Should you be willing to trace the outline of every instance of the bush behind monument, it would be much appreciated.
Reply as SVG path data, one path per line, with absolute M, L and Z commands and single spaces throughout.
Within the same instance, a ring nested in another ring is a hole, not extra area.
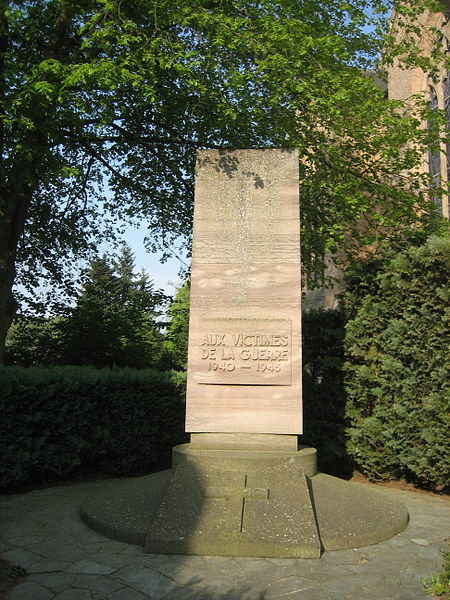
M 0 391 L 0 453 L 3 459 L 0 477 L 0 487 L 57 478 L 64 478 L 79 471 L 91 471 L 113 475 L 130 475 L 155 470 L 168 463 L 172 446 L 184 441 L 184 374 L 149 370 L 117 369 L 96 369 L 89 367 L 68 367 L 46 368 L 0 367 L 0 377 L 2 384 Z
M 346 326 L 346 416 L 349 422 L 347 448 L 361 471 L 372 479 L 405 478 L 429 487 L 448 487 L 450 475 L 450 382 L 448 377 L 450 362 L 450 239 L 433 236 L 424 244 L 417 247 L 412 246 L 386 260 L 371 265 L 364 271 L 361 267 L 354 273 L 346 294 L 352 314 Z M 366 291 L 361 298 L 361 289 Z

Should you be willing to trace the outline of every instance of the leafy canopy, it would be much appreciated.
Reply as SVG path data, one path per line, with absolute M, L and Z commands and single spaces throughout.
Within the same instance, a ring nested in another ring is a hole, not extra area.
M 376 83 L 362 72 L 375 66 L 392 3 L 387 0 L 257 0 L 127 0 L 23 0 L 19 2 L 3 0 L 0 19 L 2 76 L 0 84 L 2 177 L 1 210 L 6 222 L 12 205 L 23 217 L 18 248 L 19 281 L 33 288 L 42 274 L 58 283 L 75 256 L 87 256 L 101 238 L 113 239 L 116 223 L 145 219 L 149 229 L 148 244 L 151 249 L 160 246 L 167 249 L 191 231 L 194 152 L 197 147 L 295 146 L 300 149 L 305 263 L 342 243 L 345 231 L 371 242 L 381 229 L 391 234 L 417 223 L 418 206 L 428 215 L 427 194 L 418 190 L 417 177 L 404 174 L 421 160 L 419 115 L 401 116 L 397 104 L 388 103 Z M 411 13 L 422 10 L 427 2 L 416 0 L 404 4 Z M 352 227 L 364 214 L 370 216 L 366 228 Z M 413 137 L 416 143 L 402 150 Z

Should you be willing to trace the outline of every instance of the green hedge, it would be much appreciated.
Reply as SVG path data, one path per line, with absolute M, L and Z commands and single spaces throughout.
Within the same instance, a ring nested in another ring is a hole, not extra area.
M 172 446 L 183 441 L 184 423 L 184 376 L 176 373 L 162 373 L 148 370 L 138 371 L 130 369 L 96 369 L 88 367 L 62 367 L 42 368 L 0 367 L 0 453 L 2 460 L 0 487 L 57 476 L 64 477 L 73 471 L 90 469 L 114 475 L 128 475 L 153 469 L 169 458 Z
M 304 313 L 302 318 L 303 406 L 304 434 L 301 439 L 302 443 L 316 447 L 318 451 L 319 470 L 331 473 L 343 474 L 350 468 L 346 452 L 344 419 L 345 407 L 345 394 L 343 382 L 344 342 L 344 317 L 340 310 L 315 310 Z
M 426 244 L 418 248 L 412 247 L 394 257 L 371 278 L 367 293 L 354 315 L 347 325 L 346 342 L 347 414 L 350 424 L 348 431 L 348 449 L 362 472 L 374 479 L 404 477 L 429 486 L 448 486 L 450 474 L 450 387 L 449 377 L 450 357 L 450 240 L 432 236 Z

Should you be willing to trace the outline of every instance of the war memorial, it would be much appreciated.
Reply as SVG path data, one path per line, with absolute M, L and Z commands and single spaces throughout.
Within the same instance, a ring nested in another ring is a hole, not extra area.
M 191 283 L 191 298 L 186 415 L 186 432 L 190 434 L 190 443 L 172 448 L 172 469 L 124 484 L 113 496 L 100 492 L 85 500 L 80 511 L 82 519 L 95 530 L 113 538 L 142 546 L 151 553 L 268 557 L 320 558 L 324 551 L 363 547 L 383 541 L 405 529 L 409 514 L 402 504 L 369 489 L 317 472 L 315 448 L 298 446 L 298 436 L 303 432 L 301 394 L 301 281 L 298 154 L 292 149 L 201 150 L 197 157 Z

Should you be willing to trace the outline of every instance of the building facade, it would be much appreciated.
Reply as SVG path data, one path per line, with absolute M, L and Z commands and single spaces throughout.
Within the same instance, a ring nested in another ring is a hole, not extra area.
M 445 128 L 450 133 L 450 73 L 444 61 L 437 73 L 432 75 L 417 67 L 405 69 L 397 59 L 393 65 L 387 68 L 388 98 L 395 100 L 399 100 L 412 103 L 417 95 L 423 97 L 428 101 L 430 108 L 438 108 L 444 112 L 446 123 Z M 450 9 L 443 3 L 443 12 L 435 13 L 425 10 L 416 23 L 419 29 L 416 36 L 422 55 L 427 56 L 431 54 L 436 43 L 440 44 L 444 56 L 450 57 Z M 437 187 L 442 186 L 445 190 L 450 183 L 450 138 L 448 143 L 444 142 L 430 146 L 427 154 L 423 158 L 423 171 L 429 172 Z M 442 195 L 436 194 L 435 200 L 438 212 L 445 218 L 449 219 L 449 194 Z M 434 125 L 430 122 L 424 122 L 422 127 L 430 127 Z M 402 31 L 399 27 L 398 37 L 402 36 Z
M 394 60 L 394 64 L 386 68 L 387 86 L 386 94 L 389 99 L 402 101 L 407 104 L 417 102 L 418 97 L 426 100 L 431 108 L 437 108 L 444 112 L 445 122 L 443 127 L 448 135 L 448 140 L 443 139 L 440 143 L 431 145 L 423 157 L 421 169 L 431 175 L 431 184 L 445 190 L 450 189 L 450 72 L 443 60 L 440 68 L 432 75 L 418 67 L 406 68 L 400 64 L 400 60 Z M 450 61 L 450 1 L 442 3 L 444 9 L 438 13 L 426 10 L 415 24 L 418 28 L 416 39 L 421 53 L 425 56 L 429 56 L 437 42 L 440 46 L 444 56 L 448 56 Z M 323 287 L 305 290 L 303 310 L 322 309 L 335 309 L 338 305 L 338 294 L 343 291 L 343 273 L 330 259 L 325 269 L 325 276 L 335 279 L 335 285 L 329 288 Z M 445 218 L 449 219 L 449 193 L 436 193 L 434 198 L 437 212 Z M 430 121 L 424 121 L 422 125 L 424 128 L 436 126 Z M 401 42 L 402 30 L 399 26 L 396 40 Z

